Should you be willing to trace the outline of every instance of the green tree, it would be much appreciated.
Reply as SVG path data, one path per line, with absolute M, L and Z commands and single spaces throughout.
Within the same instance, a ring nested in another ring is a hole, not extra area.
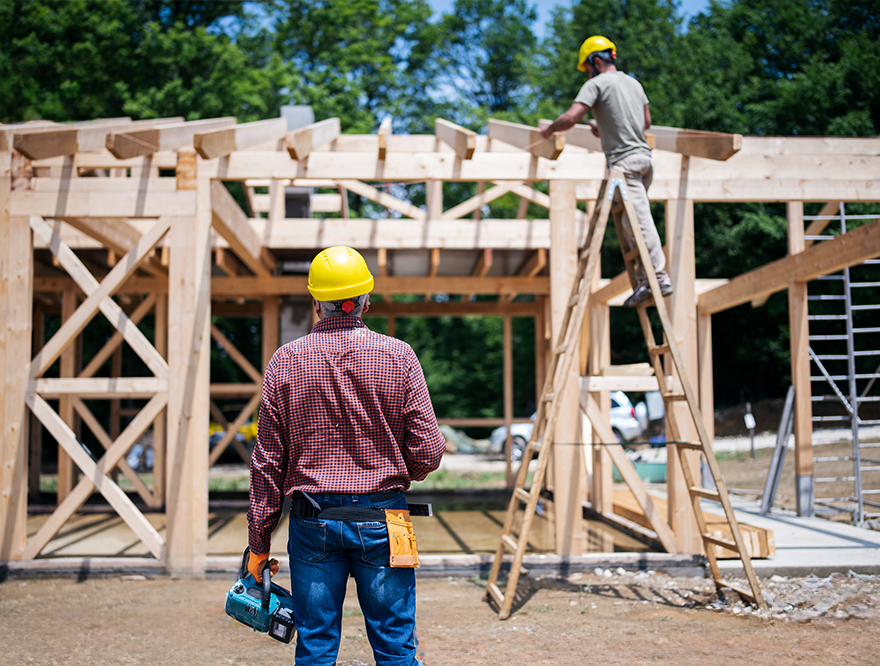
M 410 123 L 416 120 L 409 114 L 422 103 L 429 103 L 425 90 L 434 71 L 433 54 L 439 35 L 436 25 L 429 22 L 433 11 L 425 0 L 280 0 L 269 6 L 275 22 L 276 50 L 302 74 L 305 84 L 292 92 L 297 103 L 312 105 L 318 118 L 339 116 L 344 132 L 365 133 L 374 132 L 382 117 L 390 114 Z
M 62 121 L 125 116 L 144 118 L 181 115 L 189 119 L 234 115 L 241 121 L 276 116 L 297 81 L 292 68 L 268 47 L 268 34 L 244 8 L 244 2 L 175 2 L 171 0 L 130 2 L 109 0 L 99 3 L 83 0 L 20 0 L 0 4 L 0 119 L 9 122 L 40 118 Z

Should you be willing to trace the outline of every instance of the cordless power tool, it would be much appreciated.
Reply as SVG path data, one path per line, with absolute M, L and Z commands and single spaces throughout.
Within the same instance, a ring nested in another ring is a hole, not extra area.
M 225 610 L 228 615 L 258 632 L 267 633 L 272 638 L 284 643 L 290 643 L 295 634 L 294 620 L 293 599 L 289 591 L 278 585 L 271 582 L 268 557 L 262 575 L 262 584 L 258 583 L 247 567 L 249 554 L 249 549 L 245 547 L 239 578 L 229 591 L 225 601 Z

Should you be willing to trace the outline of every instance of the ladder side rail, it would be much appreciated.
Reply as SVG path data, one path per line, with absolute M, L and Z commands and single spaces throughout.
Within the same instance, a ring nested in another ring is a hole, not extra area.
M 848 385 L 850 401 L 852 406 L 851 423 L 853 462 L 854 487 L 856 502 L 856 514 L 853 521 L 857 526 L 861 526 L 864 520 L 864 502 L 862 494 L 862 483 L 859 438 L 859 417 L 858 413 L 859 405 L 856 377 L 852 293 L 850 267 L 843 268 L 844 301 L 846 320 Z M 847 221 L 844 202 L 840 202 L 840 222 L 842 235 L 847 232 Z
M 685 482 L 689 490 L 689 495 L 705 552 L 708 560 L 711 573 L 717 589 L 720 590 L 724 585 L 722 581 L 723 577 L 718 566 L 714 545 L 706 541 L 705 537 L 709 534 L 707 524 L 702 509 L 700 497 L 690 492 L 690 488 L 694 486 L 694 480 L 686 455 L 684 455 L 685 449 L 677 447 L 677 451 L 681 467 Z
M 524 515 L 513 563 L 508 580 L 505 593 L 501 596 L 499 618 L 506 619 L 510 614 L 531 525 L 549 459 L 555 428 L 561 405 L 560 398 L 565 385 L 565 378 L 571 367 L 574 345 L 579 335 L 590 294 L 591 280 L 584 279 L 598 267 L 599 254 L 610 208 L 610 199 L 604 194 L 607 189 L 605 181 L 600 189 L 603 195 L 601 205 L 595 207 L 588 229 L 589 249 L 581 253 L 576 274 L 556 344 L 552 350 L 550 366 L 542 390 L 541 402 L 536 412 L 536 421 L 520 466 L 502 532 L 502 539 L 499 544 L 487 584 L 487 592 L 496 585 L 505 552 L 504 536 L 509 536 L 519 508 L 520 500 L 515 491 L 524 487 L 533 450 L 539 438 L 543 440 L 538 457 L 538 464 Z M 577 295 L 577 308 L 571 307 Z M 557 353 L 558 346 L 563 346 L 562 354 Z M 545 406 L 550 401 L 549 417 Z M 575 318 L 572 326 L 572 314 Z
M 670 355 L 676 369 L 703 449 L 703 453 L 711 473 L 740 556 L 745 573 L 759 606 L 766 607 L 748 554 L 723 481 L 713 448 L 700 413 L 695 395 L 686 374 L 683 370 L 685 366 L 677 343 L 673 336 L 674 329 L 668 315 L 655 272 L 631 202 L 628 196 L 622 196 L 628 217 L 637 222 L 631 225 L 633 233 L 652 293 L 655 295 L 654 302 L 665 336 Z

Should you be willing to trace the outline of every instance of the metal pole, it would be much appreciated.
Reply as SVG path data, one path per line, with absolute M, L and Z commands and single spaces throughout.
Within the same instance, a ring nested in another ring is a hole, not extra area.
M 859 418 L 858 414 L 859 404 L 856 377 L 851 288 L 850 283 L 850 270 L 847 266 L 843 271 L 846 319 L 847 353 L 849 396 L 852 407 L 851 416 L 851 423 L 855 496 L 857 507 L 854 517 L 854 524 L 861 525 L 864 519 L 864 506 L 862 492 L 859 435 Z M 844 203 L 840 201 L 840 211 L 841 233 L 846 234 L 847 228 Z
M 776 443 L 762 497 L 760 514 L 765 516 L 771 509 L 775 500 L 775 496 L 777 492 L 786 453 L 787 443 L 793 427 L 795 387 L 791 385 L 788 390 L 785 404 L 777 435 Z

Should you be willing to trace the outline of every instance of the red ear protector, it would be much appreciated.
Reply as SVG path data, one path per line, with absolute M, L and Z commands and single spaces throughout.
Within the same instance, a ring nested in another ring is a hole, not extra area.
M 346 314 L 350 313 L 356 306 L 351 300 L 347 300 L 342 303 L 341 308 Z

